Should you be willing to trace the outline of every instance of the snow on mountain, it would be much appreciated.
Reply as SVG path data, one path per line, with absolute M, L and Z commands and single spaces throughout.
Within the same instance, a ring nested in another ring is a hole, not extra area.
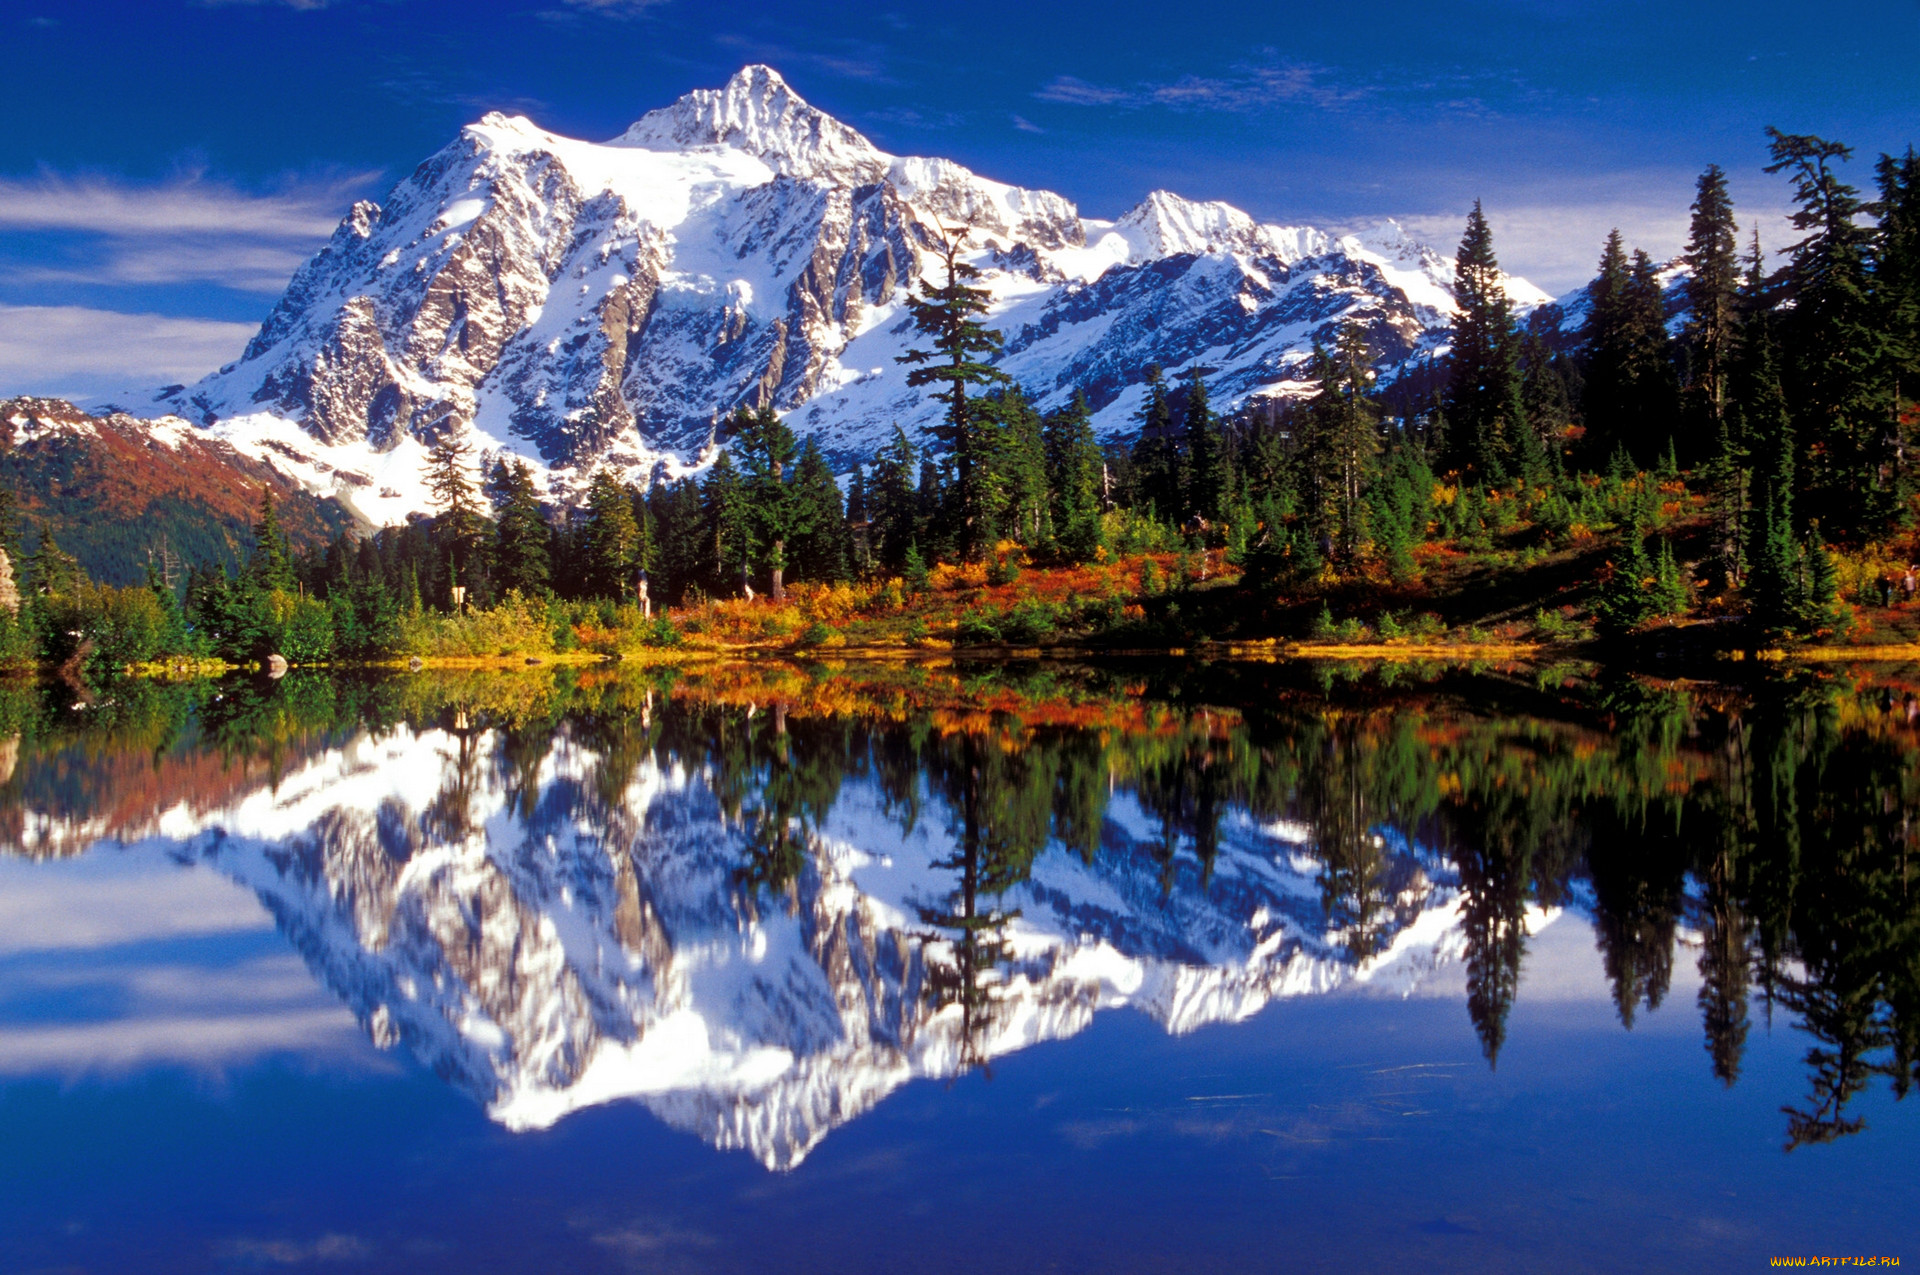
M 380 524 L 421 506 L 419 451 L 447 431 L 472 432 L 483 453 L 520 453 L 566 493 L 602 464 L 643 479 L 658 464 L 680 473 L 710 453 L 716 421 L 740 405 L 777 407 L 843 465 L 868 457 L 897 424 L 913 430 L 938 414 L 894 360 L 915 341 L 902 304 L 908 289 L 937 266 L 942 238 L 959 233 L 993 300 L 992 323 L 1007 335 L 1002 364 L 1046 408 L 1085 390 L 1106 433 L 1129 427 L 1148 365 L 1209 367 L 1219 403 L 1286 390 L 1312 347 L 1349 318 L 1362 323 L 1384 368 L 1439 344 L 1451 308 L 1449 263 L 1393 225 L 1339 239 L 1309 227 L 1264 226 L 1237 208 L 1156 191 L 1113 222 L 1085 219 L 1067 198 L 992 181 L 946 159 L 894 157 L 804 101 L 768 66 L 747 66 L 720 89 L 694 91 L 602 145 L 554 135 L 521 118 L 490 113 L 400 182 L 380 205 L 362 201 L 297 276 L 240 358 L 194 386 L 166 391 L 156 402 Z M 1547 299 L 1521 280 L 1510 287 L 1522 310 Z
M 1130 1006 L 1177 1033 L 1249 1016 L 1276 999 L 1340 991 L 1403 995 L 1461 960 L 1464 943 L 1451 864 L 1403 842 L 1390 844 L 1382 947 L 1356 962 L 1322 905 L 1317 861 L 1300 853 L 1313 828 L 1227 812 L 1210 873 L 1185 842 L 1168 869 L 1159 822 L 1124 788 L 1110 801 L 1098 853 L 1089 860 L 1055 845 L 997 905 L 1013 916 L 975 1013 L 935 996 L 928 963 L 953 960 L 950 943 L 930 940 L 928 916 L 956 907 L 956 818 L 924 783 L 915 816 L 888 802 L 873 780 L 850 774 L 815 825 L 792 827 L 803 856 L 790 891 L 756 890 L 741 877 L 757 816 L 727 818 L 709 772 L 657 753 L 616 761 L 564 728 L 532 764 L 497 733 L 453 729 L 394 728 L 296 752 L 244 783 L 185 793 L 134 827 L 49 829 L 63 818 L 53 807 L 23 813 L 45 843 L 96 839 L 213 868 L 254 891 L 307 964 L 383 1048 L 401 1044 L 515 1130 L 545 1127 L 583 1106 L 631 1098 L 720 1148 L 744 1148 L 772 1169 L 792 1168 L 833 1129 L 913 1078 L 944 1077 L 1017 1049 L 1078 1033 L 1101 1011 Z

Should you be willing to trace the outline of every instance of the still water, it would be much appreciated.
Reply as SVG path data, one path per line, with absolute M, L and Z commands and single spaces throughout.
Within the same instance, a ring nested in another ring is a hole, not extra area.
M 83 704 L 61 686 L 0 692 L 0 1270 L 835 1271 L 1749 1270 L 1781 1255 L 1920 1257 L 1920 1101 L 1900 1101 L 1920 1071 L 1920 703 L 1897 678 L 1807 672 L 1736 687 L 1522 671 L 1201 664 L 1088 667 L 798 667 L 770 663 L 657 676 L 564 670 L 131 688 Z

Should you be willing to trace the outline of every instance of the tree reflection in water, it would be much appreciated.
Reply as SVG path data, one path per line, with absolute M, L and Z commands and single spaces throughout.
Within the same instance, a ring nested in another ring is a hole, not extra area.
M 1185 893 L 1232 889 L 1214 873 L 1224 830 L 1234 819 L 1297 830 L 1297 849 L 1316 865 L 1322 935 L 1346 963 L 1377 961 L 1440 888 L 1457 887 L 1469 1016 L 1489 1066 L 1497 1064 L 1523 983 L 1531 911 L 1572 906 L 1590 912 L 1619 1021 L 1628 1029 L 1667 997 L 1680 947 L 1697 945 L 1700 1013 L 1710 1072 L 1728 1087 L 1739 1081 L 1753 1000 L 1808 1034 L 1806 1094 L 1784 1110 L 1789 1148 L 1859 1132 L 1849 1104 L 1879 1077 L 1902 1097 L 1920 1072 L 1920 909 L 1910 872 L 1920 788 L 1920 739 L 1892 694 L 1813 674 L 1768 678 L 1746 688 L 1665 686 L 1625 677 L 1585 683 L 1442 674 L 1353 677 L 1280 664 L 1038 673 L 750 669 L 682 678 L 419 678 L 390 683 L 302 678 L 213 689 L 132 687 L 77 725 L 63 702 L 21 687 L 0 695 L 0 737 L 20 737 L 20 761 L 0 784 L 0 839 L 22 854 L 78 852 L 29 835 L 27 811 L 82 814 L 171 801 L 167 765 L 212 784 L 184 759 L 217 758 L 221 784 L 276 783 L 287 766 L 362 729 L 440 727 L 454 744 L 418 832 L 430 845 L 474 836 L 472 795 L 483 772 L 499 776 L 522 820 L 542 801 L 541 768 L 562 739 L 592 750 L 598 770 L 568 799 L 616 815 L 643 760 L 704 773 L 725 824 L 746 831 L 733 882 L 749 915 L 765 899 L 796 911 L 822 851 L 822 830 L 851 779 L 871 785 L 904 836 L 932 811 L 949 823 L 953 851 L 931 865 L 945 884 L 918 906 L 919 997 L 959 1020 L 960 1068 L 982 1064 L 1002 991 L 1019 968 L 1012 892 L 1027 886 L 1042 855 L 1146 855 L 1162 908 Z M 1114 834 L 1122 795 L 1153 830 L 1144 840 Z

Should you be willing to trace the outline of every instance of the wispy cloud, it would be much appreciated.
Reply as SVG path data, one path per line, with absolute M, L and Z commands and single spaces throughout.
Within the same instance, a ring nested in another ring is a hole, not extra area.
M 0 179 L 0 226 L 22 229 L 71 229 L 113 234 L 157 234 L 207 232 L 326 237 L 340 218 L 339 201 L 344 190 L 365 180 L 365 175 L 267 195 L 255 195 L 193 175 L 163 185 L 141 186 L 95 177 L 69 178 L 48 171 L 29 181 Z
M 199 7 L 212 8 L 235 7 L 258 7 L 267 6 L 287 8 L 298 11 L 312 11 L 328 8 L 334 0 L 195 0 Z
M 886 51 L 881 45 L 859 40 L 844 40 L 825 50 L 805 49 L 729 33 L 714 36 L 714 43 L 746 61 L 766 63 L 785 73 L 795 68 L 813 69 L 835 77 L 885 85 L 899 83 L 888 73 Z
M 619 19 L 636 17 L 647 11 L 671 2 L 671 0 L 560 0 L 571 11 Z
M 317 1263 L 363 1262 L 375 1256 L 375 1249 L 357 1237 L 338 1233 L 329 1233 L 312 1240 L 238 1238 L 224 1241 L 215 1246 L 217 1253 L 228 1261 L 248 1266 L 271 1265 L 289 1266 Z
M 0 398 L 25 392 L 86 400 L 116 394 L 134 386 L 191 382 L 235 357 L 256 330 L 256 325 L 205 319 L 127 313 L 74 306 L 0 306 Z
M 1627 195 L 1581 190 L 1577 184 L 1554 199 L 1485 200 L 1485 210 L 1502 267 L 1558 296 L 1584 285 L 1594 275 L 1608 231 L 1619 228 L 1630 248 L 1642 248 L 1657 260 L 1666 260 L 1682 252 L 1689 232 L 1691 190 L 1683 174 L 1657 181 L 1625 173 L 1616 179 Z M 1451 258 L 1464 230 L 1466 208 L 1454 212 L 1398 214 L 1394 217 L 1411 233 Z M 1748 204 L 1735 207 L 1743 246 L 1752 227 L 1758 226 L 1764 243 L 1777 250 L 1788 242 L 1791 231 L 1785 206 Z M 1634 189 L 1644 182 L 1655 189 Z
M 1369 106 L 1402 110 L 1413 108 L 1453 116 L 1494 114 L 1491 99 L 1537 99 L 1540 93 L 1510 74 L 1468 73 L 1411 75 L 1383 67 L 1358 73 L 1298 59 L 1271 48 L 1256 50 L 1249 58 L 1215 74 L 1188 73 L 1173 79 L 1136 81 L 1130 84 L 1101 84 L 1070 75 L 1059 75 L 1032 94 L 1037 100 L 1073 106 L 1246 114 L 1290 106 L 1333 112 Z
M 964 116 L 954 112 L 938 112 L 930 113 L 904 107 L 892 107 L 863 113 L 860 118 L 865 121 L 884 126 L 889 125 L 914 129 L 942 130 L 958 127 L 966 121 Z
M 1347 80 L 1331 68 L 1282 57 L 1238 65 L 1225 75 L 1184 75 L 1172 80 L 1139 82 L 1125 86 L 1097 84 L 1068 75 L 1058 76 L 1034 94 L 1038 100 L 1079 106 L 1115 106 L 1130 109 L 1157 107 L 1187 111 L 1250 112 L 1285 104 L 1302 104 L 1324 109 L 1338 109 L 1376 94 L 1378 84 Z
M 24 256 L 18 241 L 1 270 L 9 283 L 69 282 L 108 286 L 206 282 L 241 291 L 272 295 L 283 289 L 293 270 L 329 236 L 354 194 L 374 176 L 369 173 L 291 184 L 267 194 L 250 192 L 191 174 L 168 183 L 143 185 L 103 178 L 43 173 L 31 180 L 0 179 L 0 230 L 54 232 L 82 238 L 77 251 L 49 243 Z
M 1012 114 L 1010 117 L 1013 127 L 1018 131 L 1041 134 L 1047 131 L 1018 114 Z

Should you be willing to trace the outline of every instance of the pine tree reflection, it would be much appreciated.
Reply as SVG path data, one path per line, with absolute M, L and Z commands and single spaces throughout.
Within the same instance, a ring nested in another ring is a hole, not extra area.
M 0 831 L 39 809 L 117 821 L 141 802 L 163 811 L 194 783 L 215 799 L 282 774 L 365 728 L 442 732 L 440 787 L 413 825 L 400 809 L 375 811 L 380 843 L 392 858 L 474 837 L 483 780 L 505 788 L 514 818 L 568 818 L 625 834 L 634 782 L 646 772 L 697 776 L 722 825 L 743 832 L 736 879 L 749 912 L 765 892 L 798 910 L 819 873 L 821 833 L 850 779 L 864 778 L 905 833 L 935 809 L 953 832 L 936 896 L 922 899 L 915 927 L 925 960 L 920 995 L 957 1019 L 963 1067 L 987 1057 L 1001 993 L 1019 975 L 1011 897 L 1051 846 L 1106 874 L 1133 907 L 1157 889 L 1168 917 L 1186 890 L 1232 899 L 1239 851 L 1271 833 L 1278 873 L 1312 857 L 1318 891 L 1288 923 L 1351 964 L 1381 960 L 1403 929 L 1457 881 L 1470 1022 L 1489 1065 L 1498 1064 L 1521 987 L 1530 907 L 1589 907 L 1617 1015 L 1629 1028 L 1668 999 L 1680 935 L 1698 936 L 1699 1014 L 1711 1074 L 1734 1086 L 1753 1035 L 1753 996 L 1806 1036 L 1806 1096 L 1786 1110 L 1788 1146 L 1829 1141 L 1863 1129 L 1855 1100 L 1878 1082 L 1904 1096 L 1920 1072 L 1920 908 L 1911 874 L 1920 796 L 1920 738 L 1903 699 L 1813 675 L 1770 676 L 1750 690 L 1664 687 L 1626 678 L 1562 696 L 1559 710 L 1501 710 L 1480 684 L 1453 698 L 1418 685 L 1239 688 L 1237 713 L 1184 703 L 1109 686 L 1085 704 L 994 686 L 990 707 L 936 711 L 847 695 L 822 708 L 802 677 L 719 695 L 637 679 L 556 680 L 544 693 L 498 683 L 359 683 L 295 677 L 172 703 L 165 688 L 133 689 L 96 736 L 62 703 L 0 693 L 6 736 L 18 735 L 18 762 L 0 800 Z M 541 786 L 556 749 L 586 753 L 592 770 Z M 645 901 L 624 858 L 608 877 L 637 917 Z M 1116 812 L 1115 794 L 1129 795 L 1157 826 L 1144 839 Z M 1183 959 L 1208 960 L 1199 934 Z
M 930 778 L 948 802 L 956 843 L 953 855 L 931 866 L 956 874 L 955 885 L 940 905 L 919 908 L 920 921 L 932 929 L 921 935 L 927 1001 L 939 1011 L 958 1006 L 960 1013 L 959 1066 L 964 1071 L 984 1063 L 981 1037 L 996 1023 L 1001 967 L 1012 958 L 1004 930 L 1021 912 L 997 905 L 1004 893 L 1027 878 L 1035 855 L 1045 846 L 1050 829 L 1051 782 L 1032 765 L 1033 753 L 1014 754 L 967 731 L 941 739 L 929 755 Z

